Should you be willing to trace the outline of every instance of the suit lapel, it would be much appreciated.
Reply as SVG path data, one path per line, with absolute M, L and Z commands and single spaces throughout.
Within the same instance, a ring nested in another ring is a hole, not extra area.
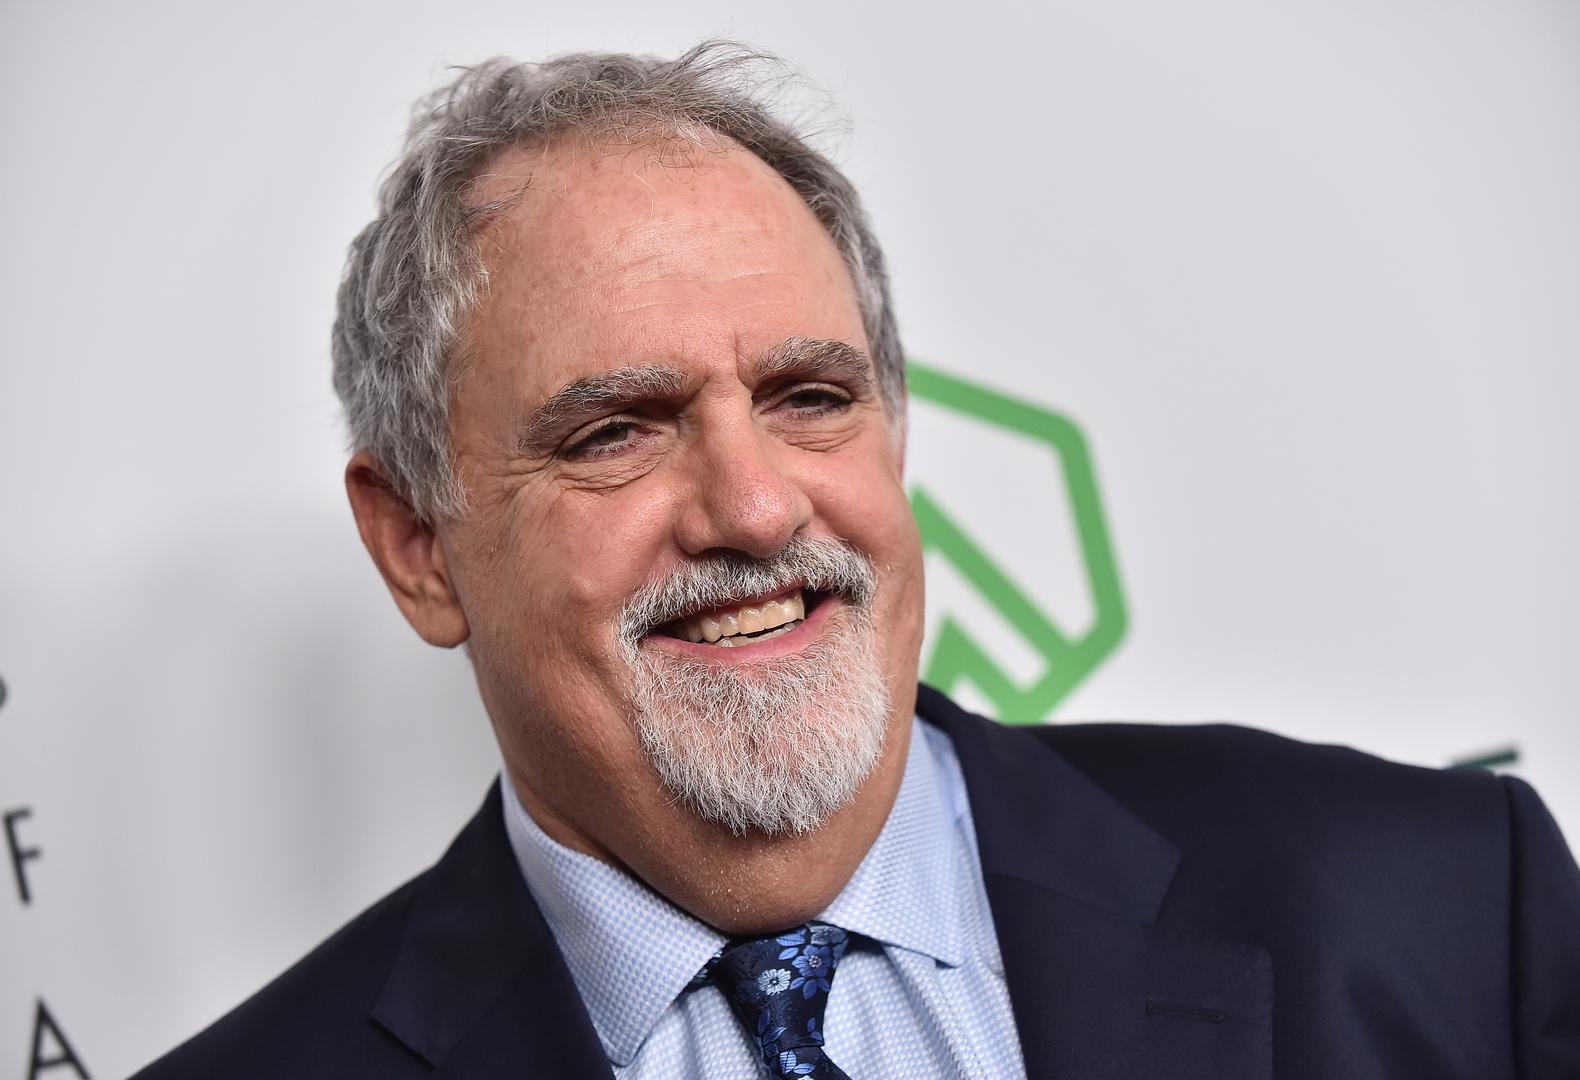
M 1272 971 L 1270 955 L 1255 946 L 1203 937 L 1159 922 L 1180 855 L 1174 847 L 1039 740 L 968 715 L 939 693 L 923 686 L 917 703 L 920 714 L 952 736 L 967 785 L 984 876 L 1029 1080 L 1264 1080 L 1271 1076 Z
M 480 810 L 421 884 L 391 973 L 372 1012 L 373 1019 L 430 1064 L 440 1076 L 459 1078 L 587 1078 L 611 1075 L 602 1048 L 552 936 L 520 874 L 504 830 L 500 789 L 495 783 Z

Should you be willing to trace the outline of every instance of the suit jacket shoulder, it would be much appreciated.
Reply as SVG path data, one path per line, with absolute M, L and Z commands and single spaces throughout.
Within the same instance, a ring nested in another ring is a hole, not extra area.
M 1221 1074 L 1250 1075 L 1289 1077 L 1580 1078 L 1580 872 L 1546 809 L 1527 784 L 1478 770 L 1433 770 L 1392 763 L 1343 747 L 1313 745 L 1229 725 L 1078 724 L 1012 729 L 988 725 L 924 688 L 921 712 L 951 731 L 965 765 L 996 920 L 1035 928 L 1055 919 L 1080 925 L 1065 953 L 1105 940 L 1069 978 L 1111 979 L 1121 956 L 1134 955 L 1134 981 L 1152 986 L 1145 1006 L 1173 1002 L 1150 1015 L 1218 1017 L 1224 1044 L 1238 1006 L 1245 1028 L 1236 1053 L 1222 1052 Z M 1111 1026 L 1107 1058 L 1138 1054 L 1136 1076 L 1149 1073 L 1146 1039 L 1161 1038 L 1162 1026 L 1144 1024 L 1128 990 L 1115 994 L 1111 1014 L 1083 1017 L 1084 1029 L 1049 1041 L 1048 1073 L 1063 1074 L 1070 1042 Z M 1249 948 L 1214 984 L 1186 977 L 1204 965 L 1190 942 Z M 1157 1060 L 1180 1060 L 1181 1047 L 1157 1048 Z M 1021 975 L 1046 1000 L 1060 991 Z M 1271 1055 L 1258 1055 L 1253 1044 L 1269 1038 Z M 1067 1009 L 1090 1010 L 1085 999 L 1063 1002 Z M 1257 1015 L 1266 1008 L 1268 1031 L 1257 1031 Z M 1044 952 L 1039 967 L 1063 962 Z
M 1397 890 L 1412 876 L 1464 899 L 1504 897 L 1511 881 L 1513 824 L 1508 787 L 1481 769 L 1437 770 L 1394 763 L 1344 747 L 1303 743 L 1261 731 L 1228 725 L 1201 726 L 1098 724 L 1044 727 L 1034 735 L 1188 854 L 1175 884 L 1183 896 L 1199 897 L 1203 911 L 1253 883 L 1264 900 L 1274 891 L 1311 912 L 1319 905 L 1365 911 L 1366 884 Z

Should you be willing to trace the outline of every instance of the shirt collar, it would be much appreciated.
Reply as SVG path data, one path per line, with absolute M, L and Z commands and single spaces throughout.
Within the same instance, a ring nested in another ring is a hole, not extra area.
M 523 874 L 551 930 L 609 1060 L 617 1067 L 628 1066 L 662 1013 L 701 968 L 726 943 L 726 937 L 678 907 L 626 872 L 551 840 L 524 809 L 505 776 L 501 776 L 507 832 Z
M 505 776 L 501 776 L 506 831 L 522 872 L 554 936 L 610 1062 L 618 1068 L 629 1065 L 663 1012 L 728 938 L 665 899 L 629 873 L 551 840 L 525 810 Z M 819 919 L 892 946 L 924 954 L 951 967 L 963 961 L 955 850 L 960 806 L 951 796 L 937 755 L 952 752 L 948 739 L 916 719 L 913 724 L 904 776 L 890 816 L 852 878 Z
M 959 909 L 958 868 L 955 849 L 958 811 L 947 784 L 939 753 L 952 753 L 949 740 L 917 719 L 913 723 L 906 767 L 895 804 L 882 830 L 846 886 L 818 919 L 883 943 L 920 953 L 953 968 L 964 961 L 961 927 L 965 921 Z

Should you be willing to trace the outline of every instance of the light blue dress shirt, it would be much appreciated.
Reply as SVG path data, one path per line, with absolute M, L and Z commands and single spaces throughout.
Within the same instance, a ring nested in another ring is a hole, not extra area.
M 891 816 L 849 882 L 819 918 L 871 940 L 853 945 L 836 972 L 824 1022 L 828 1055 L 856 1080 L 897 1077 L 1016 1080 L 1025 1074 L 979 862 L 964 780 L 949 737 L 917 718 L 914 722 L 905 772 Z M 766 1073 L 757 1052 L 716 986 L 686 987 L 727 938 L 617 868 L 558 844 L 543 834 L 502 776 L 507 831 L 522 872 L 561 950 L 615 1075 L 621 1080 L 696 1077 L 712 1080 L 762 1080 Z

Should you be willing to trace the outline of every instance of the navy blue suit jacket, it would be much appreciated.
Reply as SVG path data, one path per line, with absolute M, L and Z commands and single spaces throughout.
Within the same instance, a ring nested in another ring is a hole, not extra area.
M 1478 770 L 1440 772 L 1391 764 L 1342 748 L 1311 746 L 1240 728 L 1111 725 L 1005 728 L 972 716 L 924 686 L 918 711 L 952 737 L 964 771 L 1018 1032 L 1030 1080 L 1506 1080 L 1580 1079 L 1580 874 L 1551 818 L 1528 785 Z M 611 1075 L 560 954 L 520 875 L 503 828 L 497 788 L 437 865 L 372 907 L 233 1013 L 138 1075 L 141 1080 L 595 1078 Z

